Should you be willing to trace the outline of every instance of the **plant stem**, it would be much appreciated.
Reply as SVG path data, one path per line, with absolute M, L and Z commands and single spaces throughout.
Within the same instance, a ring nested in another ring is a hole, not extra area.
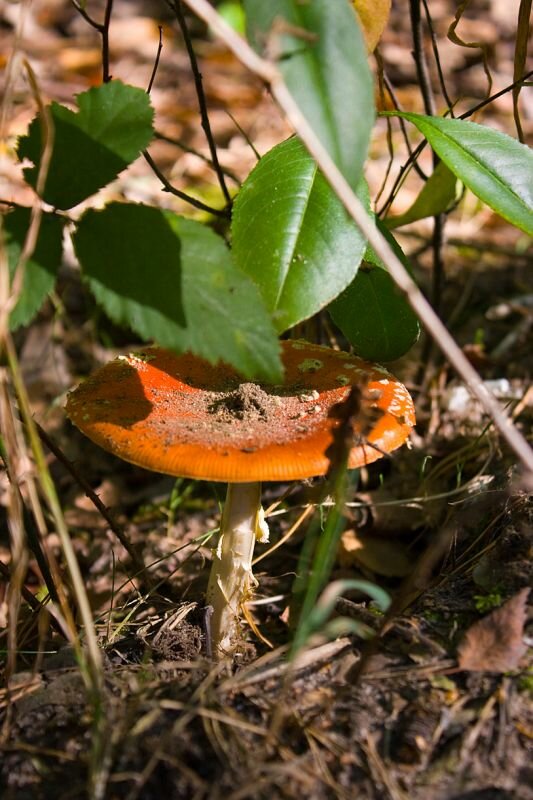
M 261 505 L 261 483 L 247 483 L 243 484 L 229 484 L 222 520 L 220 538 L 214 555 L 206 598 L 206 603 L 214 608 L 211 620 L 211 635 L 214 655 L 219 657 L 229 654 L 234 651 L 239 642 L 243 604 L 249 599 L 255 583 L 252 571 L 252 560 Z

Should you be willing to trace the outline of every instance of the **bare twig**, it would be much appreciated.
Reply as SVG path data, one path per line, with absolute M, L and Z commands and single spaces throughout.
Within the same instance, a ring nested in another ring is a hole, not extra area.
M 148 86 L 146 91 L 148 95 L 151 92 L 158 68 L 161 54 L 163 48 L 162 33 L 162 25 L 158 26 L 159 34 L 158 47 L 155 60 Z
M 148 151 L 144 151 L 143 156 L 163 185 L 163 190 L 180 198 L 194 207 L 207 212 L 215 216 L 226 218 L 230 215 L 228 209 L 216 209 L 211 207 L 190 195 L 174 187 L 163 174 L 150 155 Z
M 231 205 L 231 198 L 225 180 L 224 174 L 220 166 L 216 146 L 210 124 L 205 93 L 203 87 L 202 76 L 200 71 L 183 11 L 181 0 L 174 0 L 170 4 L 174 11 L 184 39 L 194 79 L 200 114 L 202 127 L 204 131 L 209 148 L 214 169 L 217 176 L 220 187 L 227 204 Z
M 281 74 L 275 64 L 262 58 L 224 21 L 207 0 L 185 0 L 188 6 L 210 26 L 248 68 L 269 84 L 272 94 L 319 166 L 324 176 L 379 257 L 383 260 L 392 276 L 431 335 L 446 354 L 451 363 L 464 380 L 470 392 L 477 398 L 528 471 L 533 473 L 533 452 L 523 436 L 511 422 L 472 366 L 420 290 L 412 279 L 372 220 L 301 111 L 297 103 L 285 84 Z
M 533 70 L 530 70 L 511 84 L 501 90 L 486 98 L 482 101 L 459 116 L 459 119 L 467 119 L 481 109 L 507 93 L 522 85 L 527 85 L 527 81 L 533 74 Z
M 180 139 L 163 134 L 159 131 L 155 131 L 155 139 L 174 145 L 187 153 L 194 155 L 203 161 L 211 167 L 213 167 L 213 164 L 210 158 L 199 151 L 195 148 L 184 142 Z M 227 167 L 221 166 L 221 168 L 226 176 L 235 183 L 240 186 L 241 182 L 237 175 Z
M 395 110 L 402 111 L 401 106 L 397 98 L 393 87 L 385 71 L 383 69 L 383 83 L 389 95 Z M 408 135 L 406 121 L 402 118 L 398 116 L 398 120 L 407 151 L 410 156 L 412 155 L 413 151 Z M 426 181 L 428 177 L 420 167 L 416 159 L 413 162 L 413 167 L 422 180 Z M 378 58 L 378 54 L 376 53 L 376 59 Z
M 418 81 L 422 96 L 424 105 L 425 113 L 429 115 L 435 115 L 435 106 L 427 62 L 424 51 L 423 42 L 422 24 L 420 10 L 420 4 L 421 0 L 410 0 L 409 4 L 410 12 L 413 41 L 413 53 Z
M 113 0 L 107 0 L 105 10 L 104 21 L 100 31 L 102 39 L 102 77 L 104 84 L 110 81 L 112 77 L 110 73 L 109 35 L 109 30 L 113 4 Z
M 424 52 L 422 22 L 420 10 L 421 0 L 410 0 L 410 11 L 413 41 L 413 54 L 425 112 L 429 116 L 435 116 L 436 109 L 426 56 Z M 433 265 L 432 277 L 433 281 L 431 297 L 433 306 L 438 313 L 441 305 L 444 278 L 444 268 L 442 256 L 442 250 L 445 216 L 440 214 L 434 217 L 432 237 Z M 421 363 L 426 363 L 430 353 L 427 342 Z M 433 170 L 437 167 L 440 159 L 433 151 Z
M 96 30 L 101 32 L 102 25 L 92 18 L 78 0 L 71 0 L 71 4 L 75 7 L 78 12 L 88 24 Z
M 448 107 L 451 116 L 453 117 L 453 103 L 449 96 L 446 85 L 442 68 L 436 37 L 430 12 L 427 0 L 422 0 L 425 12 L 426 19 L 431 38 L 432 48 L 438 74 L 440 87 L 444 98 Z
M 381 217 L 385 216 L 388 212 L 395 198 L 398 191 L 409 172 L 416 162 L 418 158 L 427 145 L 428 144 L 427 140 L 423 139 L 412 152 L 404 164 L 400 168 L 397 176 L 392 187 L 388 197 L 382 207 L 378 210 L 377 215 Z
M 261 157 L 253 142 L 250 137 L 237 120 L 231 113 L 228 109 L 225 109 L 226 114 L 228 115 L 238 130 L 241 134 L 252 151 L 258 162 Z
M 514 59 L 514 70 L 513 77 L 516 79 L 519 74 L 523 72 L 526 62 L 530 29 L 530 20 L 532 5 L 532 0 L 521 0 L 519 9 Z M 518 136 L 520 142 L 525 142 L 524 135 L 520 118 L 520 112 L 518 103 L 521 85 L 519 85 L 513 88 L 512 96 L 513 98 L 513 113 Z
M 109 31 L 111 20 L 113 0 L 106 0 L 104 16 L 104 21 L 100 23 L 92 18 L 79 0 L 71 0 L 72 4 L 87 23 L 96 30 L 100 34 L 102 41 L 102 79 L 105 84 L 111 80 L 110 69 L 109 38 Z

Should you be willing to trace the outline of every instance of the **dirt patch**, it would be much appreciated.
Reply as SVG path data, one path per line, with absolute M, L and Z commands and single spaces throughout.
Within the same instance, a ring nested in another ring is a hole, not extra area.
M 162 410 L 151 424 L 162 434 L 165 444 L 170 445 L 176 442 L 214 447 L 225 447 L 229 446 L 252 451 L 271 444 L 283 444 L 306 437 L 322 426 L 328 417 L 331 407 L 340 399 L 338 390 L 325 392 L 320 395 L 317 391 L 300 390 L 285 391 L 247 382 L 233 385 L 223 391 L 196 390 L 188 391 L 157 390 L 158 406 Z

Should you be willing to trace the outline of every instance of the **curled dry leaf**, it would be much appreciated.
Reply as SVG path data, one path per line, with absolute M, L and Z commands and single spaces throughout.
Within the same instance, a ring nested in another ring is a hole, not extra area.
M 360 22 L 368 52 L 370 53 L 374 51 L 387 24 L 391 8 L 391 0 L 353 0 L 354 7 L 359 17 Z
M 511 598 L 499 608 L 493 611 L 468 629 L 458 649 L 458 660 L 460 669 L 471 671 L 505 672 L 516 669 L 527 648 L 523 641 L 523 631 L 527 613 L 527 602 L 530 590 L 527 586 Z
M 355 564 L 363 566 L 379 575 L 394 577 L 405 577 L 412 571 L 413 565 L 412 558 L 404 545 L 396 540 L 387 539 L 370 535 L 361 534 L 350 528 L 342 534 L 339 551 L 339 563 L 344 567 L 351 567 Z

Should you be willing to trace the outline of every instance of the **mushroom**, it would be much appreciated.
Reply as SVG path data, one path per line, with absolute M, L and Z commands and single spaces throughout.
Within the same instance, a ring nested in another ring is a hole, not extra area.
M 408 391 L 384 368 L 343 352 L 297 340 L 281 341 L 285 377 L 282 385 L 274 386 L 243 382 L 235 370 L 224 363 L 214 366 L 191 354 L 177 355 L 157 347 L 119 358 L 99 369 L 68 396 L 67 413 L 74 424 L 95 443 L 127 461 L 169 475 L 228 482 L 227 497 L 207 591 L 207 604 L 212 606 L 211 631 L 213 645 L 218 656 L 231 653 L 239 644 L 242 609 L 253 593 L 252 555 L 256 539 L 266 539 L 268 530 L 264 522 L 260 497 L 262 481 L 292 481 L 326 474 L 330 462 L 326 452 L 333 440 L 333 429 L 341 423 L 332 408 L 346 398 L 352 385 L 361 386 L 363 405 L 374 410 L 375 421 L 350 451 L 348 468 L 364 466 L 404 444 L 415 422 L 414 407 Z

